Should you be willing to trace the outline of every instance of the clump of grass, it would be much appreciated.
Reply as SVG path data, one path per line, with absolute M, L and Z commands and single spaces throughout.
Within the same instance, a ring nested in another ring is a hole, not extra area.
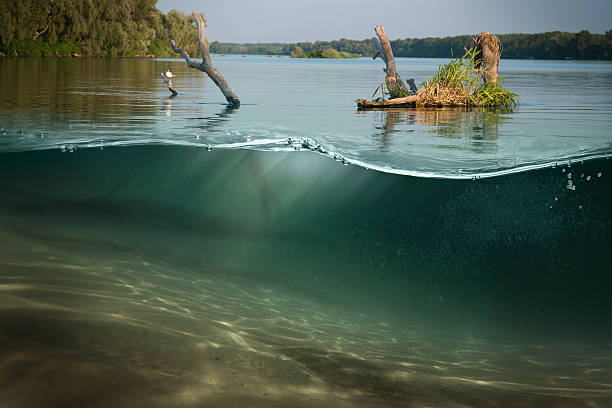
M 460 58 L 451 58 L 450 62 L 444 65 L 440 65 L 436 74 L 421 86 L 417 93 L 418 98 L 417 105 L 423 105 L 439 106 L 446 105 L 472 105 L 475 101 L 473 97 L 474 90 L 480 85 L 479 70 L 476 69 L 477 62 L 474 49 L 468 51 Z
M 519 96 L 501 87 L 502 78 L 497 81 L 483 84 L 480 79 L 482 72 L 482 61 L 477 57 L 481 54 L 476 48 L 472 48 L 459 58 L 451 58 L 451 62 L 440 66 L 436 75 L 423 84 L 417 92 L 417 105 L 432 106 L 475 106 L 498 107 L 515 107 L 518 103 Z
M 438 71 L 434 76 L 420 86 L 416 93 L 417 97 L 416 106 L 474 106 L 508 108 L 515 107 L 518 103 L 518 95 L 511 92 L 502 87 L 502 79 L 482 84 L 483 65 L 480 57 L 482 44 L 475 44 L 475 47 L 468 50 L 459 58 L 451 58 L 451 62 L 439 66 Z M 386 97 L 393 99 L 409 95 L 398 87 L 392 92 L 388 91 L 388 87 L 383 84 L 377 88 L 372 96 L 373 98 L 380 89 L 383 101 Z M 495 46 L 499 47 L 497 40 Z
M 481 84 L 474 94 L 475 104 L 479 106 L 488 107 L 503 107 L 510 108 L 515 107 L 518 103 L 518 95 L 507 90 L 501 86 L 502 78 L 497 81 Z

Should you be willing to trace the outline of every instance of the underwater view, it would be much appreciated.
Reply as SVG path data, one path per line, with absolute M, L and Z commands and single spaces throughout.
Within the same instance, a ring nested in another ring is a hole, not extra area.
M 384 80 L 383 62 L 369 58 L 330 60 L 214 54 L 214 63 L 241 97 L 240 108 L 229 107 L 217 86 L 201 72 L 187 67 L 183 59 L 0 58 L 0 348 L 0 406 L 5 407 L 519 407 L 612 407 L 612 138 L 612 62 L 501 60 L 500 73 L 505 88 L 520 96 L 520 104 L 513 109 L 453 108 L 358 110 L 355 99 L 369 97 Z M 434 74 L 445 59 L 395 58 L 402 76 L 421 84 Z M 175 75 L 173 97 L 159 77 L 169 68 Z

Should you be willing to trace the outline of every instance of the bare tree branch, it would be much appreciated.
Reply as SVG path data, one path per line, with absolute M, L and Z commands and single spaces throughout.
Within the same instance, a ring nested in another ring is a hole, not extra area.
M 407 94 L 410 92 L 406 85 L 397 72 L 393 53 L 389 41 L 384 29 L 381 25 L 376 25 L 375 31 L 380 43 L 379 49 L 381 53 L 382 58 L 386 64 L 385 72 L 387 73 L 386 80 L 389 92 L 393 92 L 396 88 L 400 88 Z
M 197 69 L 207 74 L 211 79 L 219 88 L 230 105 L 237 107 L 240 105 L 240 100 L 231 87 L 223 75 L 215 69 L 212 63 L 209 52 L 209 47 L 206 41 L 204 28 L 205 24 L 201 15 L 193 10 L 192 14 L 196 22 L 198 29 L 199 48 L 202 55 L 202 63 L 194 62 L 185 51 L 177 47 L 174 40 L 171 41 L 171 46 L 175 52 L 181 54 L 187 63 L 188 67 Z
M 203 69 L 201 68 L 202 64 L 198 62 L 193 61 L 187 53 L 183 50 L 177 47 L 175 41 L 171 39 L 171 46 L 175 52 L 181 54 L 186 61 L 189 68 L 195 68 L 202 71 Z
M 33 40 L 37 40 L 36 39 L 47 31 L 51 23 L 51 20 L 44 29 L 40 32 L 37 31 L 34 37 L 33 36 Z

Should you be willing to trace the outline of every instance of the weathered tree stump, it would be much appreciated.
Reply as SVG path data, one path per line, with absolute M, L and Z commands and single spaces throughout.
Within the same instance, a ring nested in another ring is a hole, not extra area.
M 177 47 L 174 40 L 171 41 L 171 45 L 174 51 L 182 55 L 186 61 L 188 67 L 197 69 L 207 74 L 211 79 L 219 88 L 230 105 L 237 108 L 240 104 L 240 100 L 231 87 L 223 75 L 215 69 L 212 63 L 209 52 L 209 46 L 206 40 L 205 33 L 205 24 L 201 15 L 193 10 L 192 14 L 196 22 L 198 30 L 199 49 L 202 55 L 202 63 L 193 61 L 185 51 Z
M 374 28 L 379 40 L 380 52 L 381 57 L 386 65 L 385 71 L 386 73 L 386 83 L 389 93 L 393 94 L 397 92 L 397 89 L 401 89 L 407 96 L 410 92 L 409 90 L 397 71 L 393 53 L 387 36 L 382 25 L 378 25 Z
M 500 44 L 498 38 L 488 32 L 482 32 L 479 36 L 474 39 L 475 55 L 476 59 L 481 61 L 475 68 L 482 68 L 482 76 L 485 83 L 497 81 L 501 50 Z

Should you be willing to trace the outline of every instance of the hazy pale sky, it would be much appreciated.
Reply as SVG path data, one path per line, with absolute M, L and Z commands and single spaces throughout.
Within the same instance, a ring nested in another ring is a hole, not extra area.
M 187 12 L 194 10 L 203 12 L 208 22 L 207 36 L 210 41 L 233 42 L 288 42 L 345 39 L 359 39 L 373 38 L 375 24 L 382 24 L 391 39 L 414 37 L 435 37 L 477 33 L 484 31 L 499 33 L 533 33 L 557 30 L 575 32 L 585 29 L 595 33 L 602 33 L 612 28 L 612 0 L 420 0 L 314 0 L 306 1 L 284 0 L 159 0 L 157 6 L 164 12 L 175 9 Z

